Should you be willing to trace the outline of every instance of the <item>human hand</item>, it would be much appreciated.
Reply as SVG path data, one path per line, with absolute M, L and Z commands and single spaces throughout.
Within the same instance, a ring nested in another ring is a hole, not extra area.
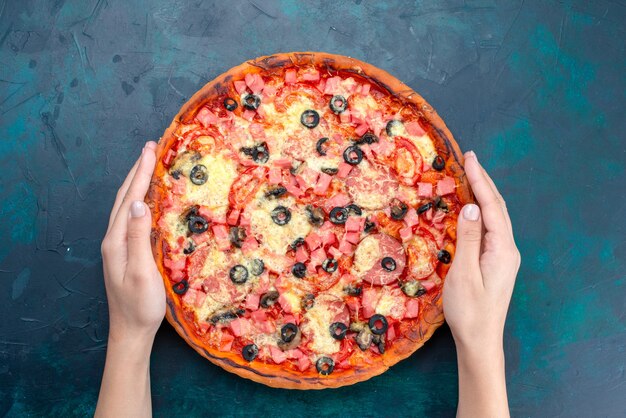
M 501 348 L 505 320 L 520 262 L 520 254 L 515 244 L 510 220 L 505 203 L 493 182 L 478 161 L 474 153 L 470 151 L 465 154 L 465 169 L 468 180 L 480 207 L 474 204 L 464 205 L 458 221 L 456 255 L 444 283 L 443 304 L 446 320 L 452 331 L 457 347 L 462 349 L 475 348 L 483 351 L 486 345 L 496 348 Z
M 156 142 L 147 142 L 140 157 L 131 170 L 119 190 L 111 212 L 108 229 L 102 243 L 103 269 L 109 307 L 110 321 L 109 339 L 114 341 L 123 340 L 152 341 L 165 313 L 165 295 L 163 283 L 153 257 L 150 240 L 151 224 L 151 212 L 143 201 L 149 187 L 156 160 Z

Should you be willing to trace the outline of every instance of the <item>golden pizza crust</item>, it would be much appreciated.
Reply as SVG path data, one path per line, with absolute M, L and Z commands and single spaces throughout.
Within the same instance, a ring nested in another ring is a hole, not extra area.
M 436 112 L 420 95 L 388 73 L 367 63 L 349 57 L 317 52 L 296 52 L 271 55 L 251 60 L 231 69 L 205 85 L 181 109 L 159 142 L 157 151 L 158 160 L 146 201 L 153 210 L 153 249 L 158 268 L 166 283 L 170 283 L 163 265 L 164 241 L 155 223 L 159 217 L 157 201 L 166 191 L 160 180 L 168 173 L 162 162 L 162 156 L 178 140 L 174 134 L 182 123 L 192 122 L 199 108 L 212 96 L 233 93 L 232 80 L 243 79 L 248 73 L 260 73 L 264 75 L 281 74 L 284 67 L 313 65 L 313 66 L 354 73 L 401 99 L 414 103 L 421 112 L 420 121 L 432 138 L 436 149 L 446 157 L 447 162 L 458 182 L 457 194 L 462 204 L 474 201 L 462 166 L 463 156 L 451 133 Z M 382 361 L 369 364 L 362 368 L 356 367 L 350 370 L 335 370 L 331 375 L 323 376 L 314 371 L 300 372 L 296 370 L 288 370 L 279 365 L 256 362 L 247 363 L 241 356 L 231 352 L 221 352 L 205 345 L 188 321 L 181 317 L 184 313 L 180 297 L 174 294 L 171 286 L 166 286 L 167 300 L 167 319 L 181 336 L 200 354 L 213 363 L 235 374 L 272 387 L 292 389 L 316 389 L 333 388 L 357 383 L 383 373 L 391 366 L 408 357 L 425 343 L 444 320 L 440 294 L 431 303 L 420 311 L 420 318 L 409 332 L 399 336 L 382 356 Z

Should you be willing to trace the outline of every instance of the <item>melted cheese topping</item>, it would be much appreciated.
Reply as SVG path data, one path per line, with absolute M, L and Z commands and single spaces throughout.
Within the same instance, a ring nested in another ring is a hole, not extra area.
M 354 202 L 362 208 L 370 210 L 380 209 L 388 205 L 393 196 L 394 190 L 390 190 L 386 191 L 381 189 L 383 181 L 379 172 L 370 164 L 364 159 L 359 165 L 359 169 L 361 174 L 357 181 L 361 185 L 350 188 Z
M 336 313 L 321 304 L 316 303 L 313 308 L 307 311 L 304 316 L 306 321 L 302 327 L 303 333 L 311 338 L 311 342 L 310 346 L 316 353 L 330 355 L 339 351 L 340 345 L 339 341 L 334 339 L 330 334 L 329 327 Z
M 369 235 L 360 242 L 355 252 L 354 257 L 353 271 L 357 276 L 361 276 L 368 272 L 381 257 L 382 255 L 380 249 L 379 241 L 376 237 Z

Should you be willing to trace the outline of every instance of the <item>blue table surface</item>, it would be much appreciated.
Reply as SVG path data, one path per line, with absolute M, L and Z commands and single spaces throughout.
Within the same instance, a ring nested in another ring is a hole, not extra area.
M 282 51 L 316 50 L 354 56 L 388 71 L 422 94 L 440 113 L 464 150 L 474 149 L 506 198 L 523 260 L 508 317 L 505 340 L 508 388 L 512 415 L 522 417 L 617 417 L 626 415 L 626 273 L 626 165 L 625 70 L 626 6 L 623 1 L 498 1 L 494 0 L 394 1 L 240 1 L 0 0 L 0 284 L 0 416 L 85 416 L 94 411 L 105 355 L 108 319 L 99 247 L 115 192 L 146 141 L 160 136 L 182 104 L 207 81 L 247 59 Z M 276 390 L 236 377 L 200 358 L 165 322 L 157 336 L 152 357 L 152 389 L 155 416 L 454 416 L 457 399 L 457 368 L 454 344 L 447 326 L 442 327 L 422 349 L 381 376 L 351 387 L 315 392 Z

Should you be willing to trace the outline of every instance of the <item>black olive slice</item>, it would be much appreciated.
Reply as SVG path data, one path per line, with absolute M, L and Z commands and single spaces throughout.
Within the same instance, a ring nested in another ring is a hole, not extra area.
M 408 211 L 408 206 L 403 202 L 398 199 L 394 198 L 391 203 L 391 218 L 395 220 L 402 220 L 406 215 Z
M 301 305 L 302 309 L 306 310 L 310 310 L 315 304 L 315 295 L 308 293 L 303 297 L 301 301 Z
M 327 137 L 323 137 L 319 139 L 316 144 L 316 149 L 317 153 L 321 156 L 325 156 L 326 154 L 326 150 L 324 149 L 324 145 L 328 140 L 329 138 Z
M 291 219 L 291 212 L 286 207 L 282 206 L 278 206 L 272 210 L 271 215 L 272 220 L 278 225 L 282 226 L 288 224 Z
M 346 148 L 343 153 L 343 157 L 345 162 L 351 165 L 357 165 L 362 161 L 363 157 L 363 152 L 357 145 L 353 145 Z
M 336 114 L 342 113 L 346 110 L 348 103 L 346 98 L 340 95 L 334 95 L 331 99 L 329 105 L 330 109 Z
M 374 134 L 370 132 L 366 132 L 362 137 L 354 141 L 357 144 L 370 144 L 370 145 L 379 141 L 379 138 Z
M 264 272 L 265 268 L 265 266 L 263 260 L 259 259 L 253 259 L 251 263 L 251 267 L 250 270 L 251 274 L 255 276 L 259 276 Z
M 347 294 L 351 296 L 357 296 L 361 295 L 362 291 L 362 287 L 359 287 L 352 284 L 348 284 L 347 286 L 343 288 L 343 291 Z
M 310 205 L 306 205 L 305 209 L 307 213 L 309 223 L 315 226 L 321 226 L 324 222 L 324 211 L 318 207 L 314 207 Z
M 346 208 L 342 207 L 335 207 L 331 209 L 329 216 L 330 221 L 335 224 L 343 224 L 347 221 L 348 217 L 348 211 Z
M 265 308 L 269 308 L 275 304 L 279 297 L 279 293 L 276 291 L 269 291 L 262 295 L 260 299 L 260 303 L 261 307 Z
M 293 275 L 298 278 L 304 278 L 306 274 L 306 266 L 303 262 L 298 262 L 293 265 L 293 266 L 291 270 Z
M 407 296 L 412 297 L 417 297 L 421 296 L 427 292 L 423 285 L 418 281 L 414 279 L 409 280 L 404 282 L 400 284 L 401 289 Z
M 304 238 L 300 237 L 297 237 L 290 245 L 290 247 L 294 250 L 303 245 L 304 245 L 305 241 Z
M 329 258 L 329 259 L 324 260 L 322 264 L 322 269 L 328 273 L 332 273 L 336 271 L 338 267 L 338 263 L 337 260 Z
M 386 271 L 390 272 L 395 270 L 396 268 L 396 261 L 391 257 L 384 257 L 381 261 L 381 267 Z
M 190 174 L 190 179 L 193 184 L 197 185 L 201 185 L 205 183 L 208 179 L 208 172 L 207 167 L 201 164 L 198 164 L 191 169 Z
M 257 346 L 254 344 L 249 344 L 245 346 L 244 346 L 242 350 L 242 355 L 245 360 L 250 362 L 254 360 L 257 356 L 259 351 Z
M 316 368 L 318 372 L 322 375 L 329 375 L 333 372 L 334 366 L 334 361 L 331 357 L 322 356 L 317 360 L 316 364 Z
M 308 109 L 303 112 L 300 120 L 303 125 L 310 129 L 314 128 L 319 124 L 320 118 L 318 112 L 314 110 Z
M 386 128 L 386 132 L 389 137 L 393 137 L 397 135 L 398 135 L 398 131 L 402 129 L 403 125 L 402 121 L 398 120 L 391 120 L 387 123 Z
M 197 215 L 190 215 L 188 219 L 188 227 L 191 232 L 197 234 L 205 232 L 208 228 L 208 221 L 202 217 Z
M 226 110 L 230 111 L 234 111 L 238 106 L 237 102 L 232 98 L 229 97 L 224 99 L 223 104 Z
M 269 159 L 269 152 L 266 141 L 253 147 L 242 147 L 240 150 L 246 155 L 252 158 L 253 161 L 257 163 L 266 163 Z
M 379 314 L 374 314 L 369 320 L 368 325 L 371 332 L 375 335 L 381 335 L 386 332 L 388 328 L 388 324 L 387 320 L 384 316 Z
M 229 276 L 232 282 L 236 284 L 242 284 L 246 282 L 248 278 L 248 269 L 244 266 L 239 264 L 234 266 L 230 269 Z
M 335 322 L 330 325 L 329 330 L 332 337 L 337 340 L 342 340 L 345 338 L 347 331 L 348 327 L 343 323 L 339 322 Z
M 177 169 L 178 170 L 172 170 L 170 173 L 170 174 L 173 178 L 177 180 L 181 178 L 180 177 L 182 173 L 181 171 Z
M 268 198 L 277 198 L 284 195 L 287 191 L 286 187 L 281 186 L 277 186 L 269 189 L 265 192 L 265 197 Z
M 189 286 L 187 280 L 183 279 L 172 286 L 172 289 L 176 294 L 181 295 L 185 294 L 188 289 Z
M 434 159 L 432 165 L 433 168 L 438 171 L 442 171 L 445 167 L 445 160 L 439 155 L 437 155 Z
M 362 215 L 362 211 L 360 207 L 358 205 L 354 204 L 350 204 L 344 207 L 350 212 L 348 213 L 352 213 L 358 216 L 360 216 Z
M 321 171 L 326 174 L 330 175 L 334 175 L 338 173 L 338 168 L 328 168 L 324 167 L 320 169 L 322 170 Z
M 247 236 L 245 229 L 241 227 L 236 227 L 236 226 L 230 228 L 229 235 L 230 242 L 237 248 L 241 248 L 242 245 Z
M 422 214 L 426 212 L 430 209 L 431 209 L 433 205 L 432 202 L 429 202 L 419 207 L 416 211 L 418 215 Z
M 247 95 L 243 97 L 242 102 L 243 106 L 248 109 L 251 110 L 255 110 L 260 106 L 261 100 L 259 96 L 252 94 L 247 94 Z
M 443 249 L 439 251 L 437 256 L 439 261 L 445 264 L 449 264 L 451 261 L 451 255 L 447 250 Z
M 281 339 L 281 340 L 286 343 L 293 341 L 296 336 L 298 332 L 298 328 L 296 324 L 292 323 L 288 323 L 282 326 L 280 333 Z

